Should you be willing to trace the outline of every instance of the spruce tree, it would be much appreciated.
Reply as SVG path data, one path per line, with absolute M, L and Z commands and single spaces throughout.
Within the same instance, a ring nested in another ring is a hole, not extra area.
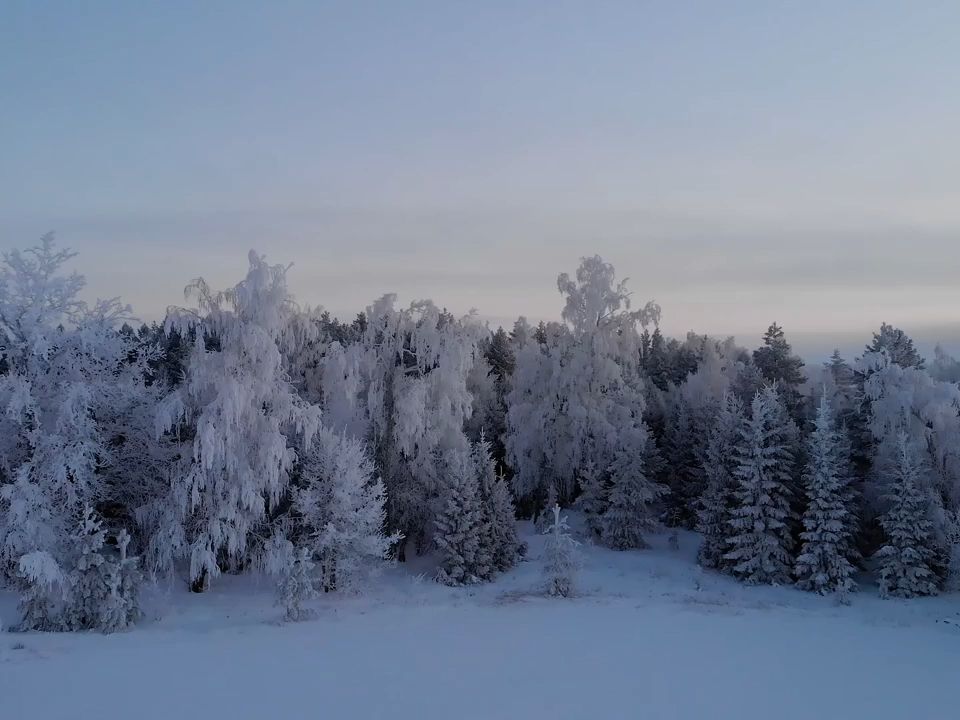
M 503 477 L 497 474 L 495 461 L 492 455 L 491 444 L 481 435 L 481 440 L 473 444 L 471 456 L 478 481 L 478 490 L 481 507 L 481 525 L 478 532 L 482 562 L 491 564 L 492 570 L 506 570 L 514 565 L 518 556 L 519 546 L 516 533 L 515 512 L 509 490 Z
M 789 580 L 792 542 L 790 530 L 790 490 L 792 455 L 785 439 L 791 432 L 774 388 L 766 388 L 754 397 L 751 417 L 743 423 L 734 456 L 737 463 L 734 473 L 738 484 L 735 494 L 736 505 L 729 523 L 731 531 L 726 559 L 731 561 L 733 574 L 749 584 L 784 583 Z
M 791 345 L 787 342 L 782 327 L 773 322 L 762 337 L 764 345 L 753 352 L 753 362 L 767 382 L 778 385 L 782 401 L 792 417 L 796 419 L 799 414 L 801 398 L 798 387 L 805 381 L 802 370 L 804 363 L 800 358 L 792 353 Z
M 566 517 L 561 517 L 559 505 L 555 504 L 550 512 L 552 523 L 543 533 L 547 536 L 544 548 L 544 559 L 543 572 L 547 594 L 552 596 L 569 597 L 574 591 L 577 573 L 583 560 L 578 549 L 579 543 L 570 535 Z
M 515 509 L 507 480 L 499 473 L 493 486 L 490 500 L 491 504 L 493 522 L 491 536 L 494 542 L 493 553 L 493 562 L 497 570 L 504 571 L 514 566 L 520 556 L 522 548 L 517 535 Z
M 666 503 L 666 523 L 672 527 L 692 528 L 695 524 L 697 498 L 702 492 L 703 477 L 696 451 L 697 446 L 693 417 L 688 402 L 676 391 L 668 393 L 668 405 L 664 420 L 665 424 L 661 450 L 663 461 L 663 483 L 670 490 Z
M 445 482 L 434 521 L 434 541 L 440 553 L 441 565 L 436 576 L 439 582 L 450 585 L 461 585 L 479 582 L 490 577 L 493 570 L 493 560 L 483 543 L 484 521 L 481 502 L 479 496 L 476 468 L 469 450 L 450 450 L 445 453 L 443 459 Z
M 653 504 L 669 490 L 655 482 L 647 473 L 644 464 L 644 450 L 647 443 L 651 441 L 645 428 L 635 428 L 630 438 L 622 438 L 624 447 L 618 451 L 609 471 L 610 476 L 606 510 L 600 518 L 601 536 L 607 546 L 618 550 L 647 547 L 643 534 L 654 527 Z
M 900 432 L 897 438 L 897 450 L 895 458 L 887 471 L 889 509 L 879 518 L 886 537 L 886 543 L 875 555 L 879 559 L 880 591 L 882 596 L 910 597 L 936 594 L 938 590 L 935 574 L 930 567 L 936 556 L 933 525 L 929 517 L 929 498 L 920 483 L 924 465 L 916 448 L 912 447 L 905 432 Z
M 810 438 L 807 469 L 804 476 L 806 507 L 803 517 L 802 545 L 794 567 L 794 573 L 800 588 L 822 594 L 835 593 L 843 600 L 855 586 L 852 576 L 854 569 L 849 560 L 853 531 L 853 520 L 847 505 L 847 494 L 849 459 L 842 456 L 844 446 L 835 425 L 833 411 L 824 392 L 819 405 L 813 431 Z
M 734 494 L 737 487 L 737 480 L 735 476 L 736 462 L 734 454 L 743 421 L 743 406 L 735 394 L 728 393 L 724 398 L 719 412 L 708 434 L 703 460 L 706 487 L 698 503 L 697 518 L 697 528 L 704 536 L 698 555 L 700 565 L 707 568 L 723 569 L 730 564 L 724 557 L 730 528 L 729 523 L 735 502 Z
M 889 358 L 891 362 L 903 368 L 911 368 L 924 369 L 925 362 L 914 346 L 913 340 L 902 330 L 882 322 L 879 332 L 874 333 L 872 342 L 864 348 L 866 352 L 885 352 Z

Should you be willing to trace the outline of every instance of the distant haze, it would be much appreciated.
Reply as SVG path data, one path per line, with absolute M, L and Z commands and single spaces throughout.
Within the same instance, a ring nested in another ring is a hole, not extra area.
M 92 295 L 121 295 L 149 320 L 181 300 L 184 283 L 200 274 L 219 287 L 242 278 L 250 246 L 277 262 L 294 262 L 290 282 L 299 299 L 348 318 L 385 292 L 397 292 L 403 302 L 426 296 L 460 314 L 474 307 L 496 323 L 559 317 L 556 274 L 575 270 L 579 257 L 598 252 L 630 280 L 638 301 L 658 300 L 666 333 L 734 334 L 749 347 L 775 319 L 805 358 L 820 359 L 836 345 L 849 356 L 858 353 L 883 320 L 905 328 L 929 358 L 936 340 L 960 353 L 960 41 L 960 3 L 879 2 L 322 3 L 173 2 L 157 3 L 5 3 L 0 10 L 0 248 L 23 247 L 50 229 L 80 254 L 75 267 L 88 276 Z

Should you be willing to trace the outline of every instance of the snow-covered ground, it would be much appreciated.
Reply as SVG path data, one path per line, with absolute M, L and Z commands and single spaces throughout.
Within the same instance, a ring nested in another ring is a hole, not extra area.
M 283 625 L 267 580 L 223 577 L 209 593 L 193 596 L 178 585 L 151 592 L 149 616 L 134 631 L 108 636 L 93 634 L 0 634 L 0 717 L 21 720 L 117 718 L 159 719 L 388 718 L 392 719 L 537 718 L 828 719 L 946 720 L 957 716 L 957 683 L 960 678 L 960 596 L 904 601 L 880 600 L 869 586 L 847 607 L 788 588 L 746 588 L 716 574 L 701 572 L 693 562 L 698 536 L 681 534 L 679 551 L 658 537 L 652 550 L 620 553 L 590 546 L 577 599 L 549 599 L 538 593 L 540 538 L 528 534 L 531 547 L 529 560 L 491 585 L 464 589 L 444 588 L 417 574 L 431 572 L 426 559 L 387 570 L 365 598 L 321 598 L 315 620 Z M 13 598 L 0 598 L 0 617 L 13 618 Z

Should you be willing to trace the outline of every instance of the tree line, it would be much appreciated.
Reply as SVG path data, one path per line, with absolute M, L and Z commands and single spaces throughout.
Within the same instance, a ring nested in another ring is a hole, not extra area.
M 653 301 L 636 308 L 626 282 L 601 257 L 585 257 L 574 275 L 560 274 L 561 321 L 532 324 L 521 316 L 510 330 L 492 330 L 474 314 L 458 318 L 428 300 L 402 306 L 385 294 L 348 323 L 297 304 L 287 288 L 287 269 L 251 251 L 247 276 L 222 292 L 198 278 L 187 286 L 188 307 L 169 307 L 163 324 L 137 325 L 129 308 L 116 299 L 89 304 L 79 300 L 85 279 L 65 269 L 73 255 L 47 236 L 37 246 L 3 254 L 0 282 L 0 580 L 20 594 L 23 630 L 123 629 L 140 617 L 139 589 L 146 579 L 175 572 L 200 593 L 223 573 L 268 572 L 277 575 L 279 599 L 291 619 L 301 616 L 314 593 L 359 591 L 387 560 L 430 551 L 438 555 L 437 581 L 455 585 L 487 581 L 514 565 L 526 550 L 515 532 L 518 514 L 545 526 L 557 551 L 550 591 L 566 594 L 572 544 L 556 506 L 579 508 L 594 541 L 619 550 L 644 547 L 649 533 L 672 526 L 701 532 L 700 564 L 748 583 L 789 583 L 846 600 L 862 573 L 874 572 L 883 594 L 908 596 L 937 593 L 960 571 L 960 364 L 940 351 L 929 368 L 903 331 L 883 324 L 859 358 L 848 363 L 837 352 L 821 367 L 805 367 L 774 322 L 752 353 L 729 339 L 689 333 L 684 339 L 665 339 L 659 328 L 661 310 Z

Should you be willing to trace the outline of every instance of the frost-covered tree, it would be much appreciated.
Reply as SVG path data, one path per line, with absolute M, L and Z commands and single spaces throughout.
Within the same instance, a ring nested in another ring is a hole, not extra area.
M 260 568 L 277 579 L 276 604 L 284 609 L 284 619 L 288 621 L 298 621 L 309 617 L 311 613 L 304 605 L 317 596 L 316 582 L 314 576 L 315 565 L 312 559 L 313 553 L 308 547 L 298 546 L 281 534 L 274 533 L 262 546 L 258 557 Z
M 806 507 L 802 520 L 801 547 L 793 569 L 799 587 L 822 594 L 835 593 L 843 600 L 855 586 L 853 578 L 854 569 L 849 560 L 855 526 L 847 501 L 849 458 L 842 455 L 845 448 L 836 426 L 833 411 L 825 394 L 821 398 L 809 444 L 808 462 L 804 480 Z
M 790 528 L 790 492 L 792 456 L 787 442 L 792 430 L 786 417 L 775 389 L 767 388 L 756 395 L 751 407 L 751 417 L 743 423 L 734 455 L 737 463 L 734 473 L 737 480 L 737 488 L 734 494 L 736 504 L 729 521 L 731 532 L 728 543 L 730 549 L 724 557 L 731 562 L 731 573 L 750 584 L 786 583 L 790 576 L 792 542 Z
M 923 465 L 916 448 L 912 446 L 907 434 L 902 431 L 897 437 L 897 446 L 895 459 L 886 470 L 888 474 L 888 509 L 880 519 L 887 541 L 876 555 L 879 561 L 880 591 L 883 596 L 909 597 L 936 594 L 938 590 L 936 576 L 931 568 L 936 553 L 933 526 L 929 518 L 930 506 L 929 496 L 921 485 Z
M 580 494 L 575 504 L 583 514 L 587 530 L 598 539 L 602 535 L 602 517 L 608 506 L 608 488 L 606 487 L 605 476 L 598 472 L 592 462 L 587 462 L 578 475 L 578 484 L 580 488 Z
M 934 350 L 935 356 L 934 360 L 929 369 L 930 375 L 936 380 L 951 382 L 956 384 L 960 384 L 960 361 L 948 354 L 941 345 L 937 344 Z
M 495 567 L 500 571 L 504 571 L 514 566 L 524 549 L 517 535 L 515 508 L 507 480 L 501 473 L 494 482 L 490 499 L 491 513 L 493 520 L 491 535 L 493 542 L 493 558 Z
M 697 427 L 693 409 L 677 388 L 665 395 L 666 408 L 663 419 L 664 429 L 660 450 L 663 458 L 663 484 L 670 490 L 666 502 L 666 521 L 669 526 L 694 527 L 696 514 L 696 501 L 703 491 L 703 476 L 698 451 L 702 445 L 703 428 Z
M 737 466 L 735 452 L 744 420 L 742 404 L 736 395 L 729 393 L 724 397 L 720 408 L 708 433 L 706 447 L 702 461 L 706 481 L 704 493 L 698 500 L 697 527 L 704 537 L 698 553 L 698 561 L 704 568 L 725 569 L 730 564 L 724 557 L 730 532 L 729 522 L 736 503 L 735 492 L 739 484 L 735 474 Z
M 502 475 L 497 474 L 496 463 L 493 457 L 491 445 L 482 434 L 481 439 L 472 445 L 471 456 L 477 477 L 477 486 L 481 507 L 482 525 L 478 535 L 482 544 L 486 546 L 495 570 L 506 570 L 513 566 L 516 562 L 520 549 L 516 531 L 515 512 L 509 490 Z
M 614 268 L 597 256 L 583 259 L 574 279 L 564 273 L 558 277 L 558 288 L 566 301 L 562 314 L 565 325 L 545 327 L 543 343 L 527 343 L 517 353 L 511 391 L 508 397 L 507 457 L 514 472 L 514 490 L 521 500 L 533 499 L 540 508 L 550 486 L 554 486 L 562 503 L 575 498 L 577 477 L 589 463 L 601 470 L 613 463 L 619 434 L 643 423 L 644 391 L 639 362 L 640 338 L 636 328 L 659 319 L 659 308 L 651 302 L 640 310 L 630 311 L 631 299 L 625 280 L 617 282 Z
M 155 542 L 179 542 L 174 553 L 189 556 L 191 582 L 199 590 L 224 567 L 241 568 L 250 561 L 250 539 L 285 494 L 297 455 L 295 443 L 306 449 L 318 427 L 320 410 L 299 398 L 285 371 L 282 349 L 302 340 L 295 323 L 298 311 L 286 286 L 286 266 L 270 265 L 253 250 L 249 255 L 250 268 L 245 279 L 231 289 L 214 293 L 201 278 L 187 287 L 187 295 L 197 297 L 197 310 L 170 309 L 166 327 L 196 336 L 184 382 L 165 399 L 157 416 L 160 433 L 173 432 L 188 424 L 194 432 L 190 459 L 173 480 L 169 498 L 171 525 L 157 534 Z
M 924 455 L 922 470 L 924 477 L 923 487 L 931 503 L 930 519 L 933 525 L 937 545 L 941 548 L 934 568 L 941 580 L 946 575 L 950 540 L 953 531 L 951 519 L 960 507 L 960 387 L 952 383 L 934 380 L 926 371 L 915 367 L 904 367 L 892 361 L 886 352 L 865 354 L 856 367 L 863 378 L 864 404 L 873 452 L 872 480 L 866 487 L 864 493 L 865 507 L 877 517 L 885 511 L 888 473 L 885 469 L 898 461 L 898 434 L 906 433 L 910 446 Z M 877 547 L 864 547 L 865 553 L 873 553 Z
M 363 444 L 356 439 L 321 428 L 301 462 L 297 488 L 292 495 L 296 528 L 302 536 L 300 542 L 320 564 L 322 586 L 325 591 L 359 589 L 364 581 L 380 569 L 390 548 L 399 538 L 385 535 L 385 496 L 382 482 L 376 478 L 373 464 Z
M 336 407 L 327 407 L 327 422 L 334 428 L 345 428 L 351 435 L 370 443 L 375 464 L 387 492 L 387 528 L 404 536 L 397 546 L 397 557 L 404 561 L 406 542 L 413 539 L 419 552 L 430 544 L 436 500 L 443 491 L 441 457 L 447 450 L 468 450 L 469 442 L 464 429 L 473 412 L 474 400 L 467 383 L 478 356 L 478 343 L 487 331 L 473 315 L 457 320 L 428 301 L 415 302 L 407 308 L 397 309 L 395 295 L 385 295 L 367 309 L 364 330 L 357 342 L 335 356 L 328 353 L 326 363 L 337 360 L 334 372 L 323 372 L 324 396 L 340 398 Z
M 490 578 L 494 570 L 489 538 L 490 526 L 485 522 L 483 505 L 480 497 L 477 470 L 471 451 L 466 450 L 449 450 L 444 455 L 444 480 L 442 493 L 434 520 L 434 541 L 440 553 L 440 566 L 436 579 L 444 584 L 457 585 L 476 583 Z
M 78 298 L 85 281 L 80 275 L 63 273 L 63 267 L 74 254 L 57 248 L 52 237 L 47 235 L 37 247 L 5 253 L 0 264 L 0 338 L 5 370 L 0 376 L 0 521 L 0 570 L 18 589 L 28 609 L 23 626 L 44 629 L 64 626 L 66 582 L 76 556 L 70 540 L 76 520 L 86 507 L 110 500 L 107 482 L 115 459 L 113 437 L 109 427 L 130 403 L 143 392 L 144 359 L 135 357 L 130 337 L 118 331 L 119 324 L 129 317 L 130 309 L 114 299 L 88 306 Z
M 582 563 L 582 557 L 579 549 L 579 543 L 571 536 L 565 515 L 562 518 L 559 505 L 554 505 L 552 509 L 552 524 L 543 532 L 546 536 L 543 560 L 543 574 L 547 593 L 552 596 L 569 597 L 575 590 L 576 579 Z
M 891 362 L 903 368 L 911 368 L 924 369 L 924 360 L 914 346 L 913 340 L 902 330 L 886 323 L 882 323 L 880 330 L 873 334 L 873 340 L 865 349 L 865 353 L 878 353 L 885 352 L 889 358 Z
M 658 499 L 668 492 L 667 488 L 659 484 L 647 473 L 644 462 L 646 445 L 652 441 L 643 427 L 632 429 L 629 434 L 621 434 L 622 447 L 617 453 L 609 470 L 609 486 L 606 509 L 600 519 L 601 535 L 604 544 L 618 550 L 647 547 L 644 534 L 655 526 L 653 506 Z

